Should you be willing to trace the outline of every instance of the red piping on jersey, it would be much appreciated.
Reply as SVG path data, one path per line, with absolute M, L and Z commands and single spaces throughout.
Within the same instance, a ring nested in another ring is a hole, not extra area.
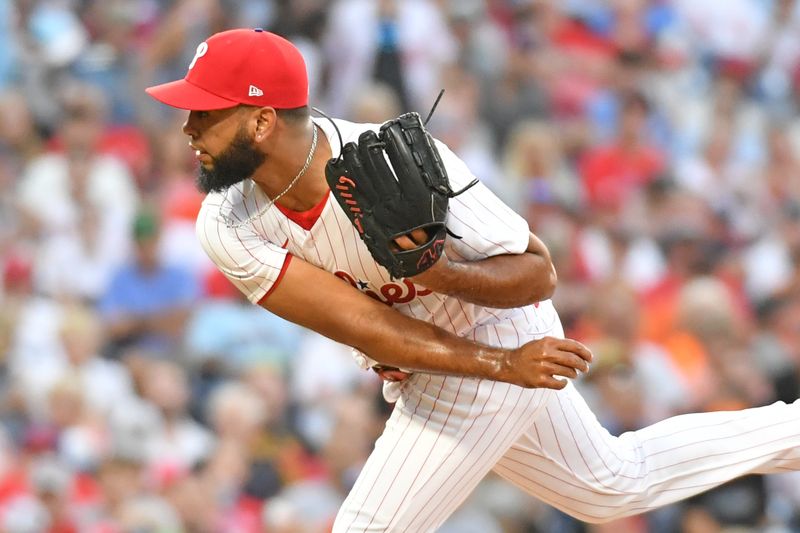
M 283 264 L 280 272 L 278 276 L 270 288 L 262 298 L 258 301 L 258 305 L 263 306 L 263 305 L 267 298 L 274 290 L 282 279 L 293 257 L 293 254 L 287 252 L 286 257 Z
M 320 202 L 309 210 L 300 212 L 298 211 L 291 210 L 278 204 L 275 204 L 278 209 L 287 217 L 305 230 L 310 232 L 310 230 L 319 218 L 328 200 L 329 194 L 326 194 Z

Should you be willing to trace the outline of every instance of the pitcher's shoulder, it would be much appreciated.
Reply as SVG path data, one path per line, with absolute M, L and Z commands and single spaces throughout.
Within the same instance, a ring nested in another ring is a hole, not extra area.
M 208 193 L 202 202 L 201 209 L 198 215 L 198 223 L 214 221 L 231 226 L 246 220 L 250 215 L 250 210 L 258 202 L 254 202 L 255 188 L 255 183 L 248 179 L 232 186 L 225 190 Z

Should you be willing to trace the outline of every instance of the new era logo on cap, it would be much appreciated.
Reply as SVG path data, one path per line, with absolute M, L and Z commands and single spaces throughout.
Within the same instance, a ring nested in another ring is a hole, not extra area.
M 257 87 L 253 85 L 250 85 L 249 88 L 248 96 L 261 96 L 263 95 L 263 91 Z

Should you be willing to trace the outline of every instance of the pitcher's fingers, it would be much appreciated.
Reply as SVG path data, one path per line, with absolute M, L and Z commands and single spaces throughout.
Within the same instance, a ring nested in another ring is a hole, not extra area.
M 403 250 L 412 250 L 426 243 L 428 239 L 427 233 L 422 229 L 416 229 L 405 235 L 396 238 L 394 241 L 397 246 Z
M 394 243 L 402 250 L 413 250 L 419 246 L 409 237 L 404 235 L 394 239 Z
M 541 379 L 539 384 L 537 388 L 547 388 L 556 390 L 560 390 L 567 386 L 568 381 L 565 379 L 560 379 L 549 376 Z
M 589 369 L 589 362 L 570 351 L 559 351 L 556 357 L 550 361 L 554 364 L 558 364 L 564 366 L 573 368 L 581 372 L 587 372 Z
M 551 376 L 561 376 L 574 379 L 578 377 L 578 370 L 572 367 L 560 365 L 556 363 L 550 363 Z
M 588 371 L 589 367 L 589 362 L 583 359 L 571 351 L 566 351 L 557 349 L 548 352 L 546 358 L 542 361 L 551 364 L 556 364 L 577 369 L 582 372 Z
M 590 350 L 586 346 L 579 342 L 572 339 L 565 338 L 560 341 L 558 348 L 561 350 L 570 352 L 575 354 L 587 362 L 591 362 L 593 356 Z
M 428 236 L 424 229 L 414 229 L 410 234 L 411 239 L 418 245 L 422 245 L 429 241 Z

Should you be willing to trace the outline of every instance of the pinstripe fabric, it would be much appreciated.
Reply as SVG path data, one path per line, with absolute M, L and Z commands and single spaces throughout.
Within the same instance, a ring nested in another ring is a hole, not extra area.
M 736 477 L 750 473 L 775 473 L 800 467 L 800 406 L 781 402 L 768 406 L 740 411 L 701 413 L 677 416 L 616 438 L 603 429 L 573 386 L 569 386 L 551 397 L 534 423 L 497 463 L 495 471 L 531 494 L 573 516 L 589 522 L 599 522 L 639 513 L 691 496 Z
M 417 374 L 406 381 L 399 399 L 382 435 L 335 521 L 334 532 L 354 531 L 432 531 L 452 513 L 509 448 L 530 426 L 530 422 L 555 391 L 527 389 L 492 381 Z M 474 339 L 485 344 L 515 346 L 517 338 L 528 340 L 546 335 L 561 335 L 558 319 L 542 320 L 540 315 L 519 313 L 473 329 Z
M 636 513 L 683 498 L 747 472 L 768 473 L 800 468 L 800 408 L 781 404 L 745 411 L 680 416 L 617 438 L 604 431 L 572 385 L 561 391 L 527 390 L 500 382 L 418 374 L 395 386 L 401 395 L 381 437 L 337 517 L 334 532 L 405 531 L 417 533 L 435 530 L 466 497 L 490 469 L 537 497 L 585 521 L 601 521 Z M 448 331 L 488 345 L 515 347 L 544 335 L 563 336 L 560 323 L 550 301 L 519 309 L 504 310 L 483 308 L 422 289 L 404 280 L 391 280 L 386 270 L 376 264 L 337 202 L 328 200 L 318 220 L 307 231 L 274 207 L 260 214 L 268 199 L 252 181 L 247 180 L 223 193 L 208 194 L 197 222 L 197 234 L 205 250 L 220 269 L 252 302 L 258 302 L 274 285 L 289 254 L 324 269 L 405 314 L 432 323 Z M 474 260 L 505 253 L 522 253 L 529 242 L 527 224 L 480 184 L 452 201 L 447 225 L 463 239 L 448 239 L 447 253 L 457 259 Z M 443 145 L 438 145 L 455 190 L 473 179 L 466 167 Z M 347 142 L 371 126 L 337 121 Z M 337 138 L 327 123 L 320 123 L 333 147 Z
M 526 428 L 549 391 L 524 389 L 506 384 L 488 381 L 417 374 L 412 377 L 375 447 L 358 480 L 339 513 L 333 531 L 430 531 L 439 525 L 466 497 L 506 450 Z
M 562 391 L 524 390 L 503 383 L 416 375 L 406 386 L 385 431 L 338 516 L 333 532 L 434 531 L 461 503 L 490 469 L 534 496 L 586 522 L 601 522 L 647 511 L 690 496 L 746 473 L 775 473 L 800 469 L 800 405 L 780 403 L 744 411 L 703 413 L 678 416 L 616 438 L 602 428 L 572 384 Z

